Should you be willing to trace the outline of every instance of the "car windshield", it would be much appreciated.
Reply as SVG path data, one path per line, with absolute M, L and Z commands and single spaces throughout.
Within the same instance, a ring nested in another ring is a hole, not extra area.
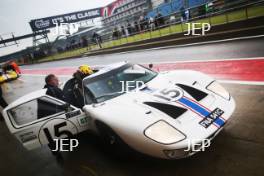
M 139 65 L 127 64 L 126 65 L 103 74 L 84 80 L 83 87 L 84 85 L 85 100 L 86 104 L 91 104 L 92 102 L 99 103 L 113 98 L 125 93 L 127 91 L 131 91 L 137 88 L 138 87 L 142 86 L 143 83 L 146 83 L 153 79 L 157 74 L 157 73 L 144 67 Z

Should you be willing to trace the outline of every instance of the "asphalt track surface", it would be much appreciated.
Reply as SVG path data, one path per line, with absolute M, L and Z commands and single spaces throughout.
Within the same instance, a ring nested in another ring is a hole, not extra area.
M 0 123 L 0 174 L 5 175 L 14 176 L 18 175 L 27 176 L 66 175 L 83 176 L 87 175 L 94 176 L 152 175 L 187 176 L 227 176 L 231 175 L 238 176 L 264 176 L 264 115 L 264 86 L 251 84 L 239 84 L 239 80 L 236 84 L 230 83 L 224 85 L 235 99 L 237 106 L 232 118 L 221 133 L 214 139 L 212 145 L 206 151 L 198 153 L 190 158 L 170 161 L 151 158 L 133 153 L 128 154 L 121 158 L 117 157 L 104 147 L 95 135 L 85 134 L 79 137 L 80 145 L 76 151 L 72 152 L 63 152 L 64 162 L 58 162 L 51 154 L 47 147 L 30 151 L 26 151 L 11 135 L 3 122 Z M 58 67 L 74 67 L 86 63 L 93 65 L 103 65 L 124 60 L 142 63 L 147 63 L 170 62 L 192 60 L 207 60 L 239 58 L 260 58 L 264 56 L 263 43 L 263 38 L 240 40 L 210 44 L 176 48 L 153 50 L 110 55 L 96 56 L 85 58 L 67 60 L 28 66 L 24 66 L 22 69 L 40 69 Z M 44 77 L 38 74 L 24 75 L 18 80 L 2 85 L 5 97 L 9 103 L 27 93 L 43 87 Z M 60 76 L 61 81 L 66 81 L 71 75 L 66 76 Z M 257 70 L 257 62 L 252 70 Z M 263 81 L 260 76 L 257 81 Z M 222 68 L 227 68 L 225 64 Z

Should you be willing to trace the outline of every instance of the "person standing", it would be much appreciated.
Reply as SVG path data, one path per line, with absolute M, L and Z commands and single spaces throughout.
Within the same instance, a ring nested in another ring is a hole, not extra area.
M 134 33 L 138 33 L 140 29 L 139 25 L 137 21 L 135 21 L 134 24 Z
M 159 12 L 158 11 L 157 18 L 159 27 L 161 27 L 165 25 L 165 22 L 163 17 L 161 13 Z
M 59 81 L 57 77 L 53 74 L 50 74 L 45 77 L 45 82 L 47 84 L 43 87 L 48 89 L 47 90 L 46 94 L 59 99 L 64 101 L 65 99 L 63 92 L 58 86 L 59 86 Z
M 186 19 L 185 8 L 183 7 L 182 6 L 180 10 L 181 16 L 181 22 L 184 22 Z
M 7 102 L 5 100 L 2 95 L 2 89 L 0 85 L 0 107 L 1 105 L 3 109 L 8 106 Z M 0 121 L 4 120 L 3 119 L 2 112 L 0 115 Z
M 47 89 L 47 90 L 46 94 L 55 98 L 59 99 L 63 101 L 65 101 L 65 97 L 63 91 L 58 87 L 59 85 L 59 81 L 57 77 L 53 74 L 50 74 L 45 77 L 45 81 L 46 85 L 43 87 Z M 48 145 L 48 146 L 50 149 L 52 154 L 56 157 L 57 161 L 63 161 L 63 158 L 60 152 L 59 151 L 55 151 L 53 150 L 57 147 L 56 146 L 55 142 L 50 142 Z
M 21 71 L 19 67 L 15 61 L 11 61 L 10 64 L 14 69 L 14 70 L 17 74 L 21 74 Z
M 144 23 L 145 21 L 143 16 L 140 16 L 139 20 L 140 32 L 143 32 L 144 30 Z
M 102 44 L 102 39 L 100 35 L 98 33 L 94 32 L 92 38 L 95 43 L 101 48 L 102 48 L 101 42 Z
M 0 107 L 1 105 L 3 109 L 8 106 L 7 102 L 5 101 L 2 95 L 2 89 L 0 85 Z

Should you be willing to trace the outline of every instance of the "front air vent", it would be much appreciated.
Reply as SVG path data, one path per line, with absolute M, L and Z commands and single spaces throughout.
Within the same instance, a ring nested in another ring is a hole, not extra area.
M 157 109 L 161 111 L 171 117 L 175 119 L 177 118 L 187 111 L 188 110 L 177 106 L 176 106 L 168 104 L 161 103 L 155 102 L 144 102 L 144 104 L 145 104 L 152 107 Z
M 205 98 L 208 94 L 195 88 L 182 84 L 175 84 L 184 90 L 192 96 L 196 101 L 200 101 Z

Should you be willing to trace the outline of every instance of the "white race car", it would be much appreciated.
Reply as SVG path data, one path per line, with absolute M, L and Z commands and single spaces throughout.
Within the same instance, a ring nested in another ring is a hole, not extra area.
M 196 153 L 206 139 L 212 140 L 223 128 L 232 114 L 235 108 L 235 102 L 228 92 L 216 81 L 212 78 L 202 73 L 188 70 L 180 70 L 158 73 L 140 65 L 123 62 L 104 67 L 97 72 L 87 77 L 83 81 L 83 98 L 77 99 L 85 103 L 82 109 L 72 106 L 65 108 L 65 102 L 56 99 L 46 95 L 45 89 L 32 93 L 21 98 L 9 105 L 3 112 L 6 123 L 11 133 L 15 135 L 20 142 L 28 149 L 32 149 L 49 143 L 54 139 L 70 137 L 85 130 L 92 130 L 99 134 L 111 143 L 118 139 L 137 151 L 151 156 L 168 159 L 173 159 L 187 157 Z M 196 146 L 195 150 L 192 148 L 188 150 L 190 144 Z

